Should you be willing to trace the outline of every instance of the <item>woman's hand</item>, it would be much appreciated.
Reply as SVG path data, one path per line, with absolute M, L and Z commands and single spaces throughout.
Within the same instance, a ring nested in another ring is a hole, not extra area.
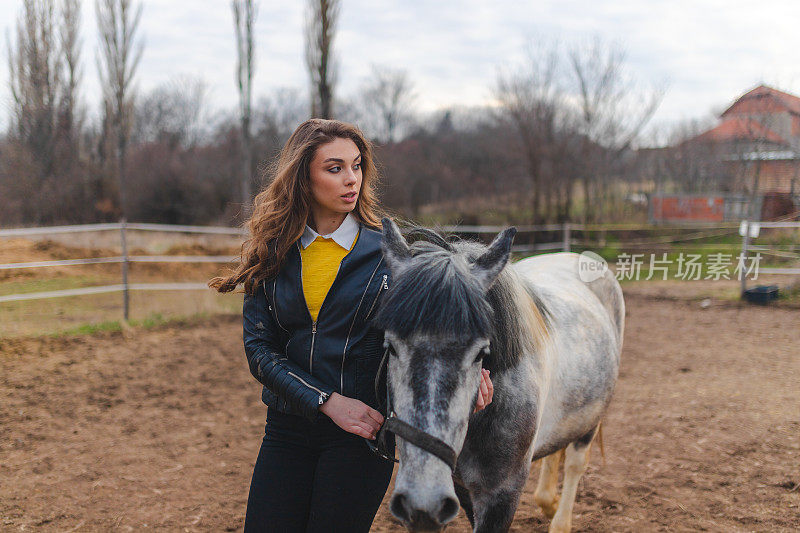
M 382 414 L 359 400 L 341 395 L 334 391 L 329 398 L 320 406 L 320 411 L 333 420 L 339 427 L 348 432 L 373 440 L 384 421 Z
M 474 412 L 477 412 L 483 409 L 489 404 L 491 403 L 493 395 L 493 385 L 489 375 L 490 371 L 486 369 L 481 369 L 481 376 L 480 389 L 476 405 Z

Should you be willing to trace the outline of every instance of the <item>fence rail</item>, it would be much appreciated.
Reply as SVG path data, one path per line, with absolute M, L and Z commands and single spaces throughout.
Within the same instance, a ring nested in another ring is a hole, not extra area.
M 108 223 L 106 224 L 93 224 L 46 227 L 24 228 L 0 229 L 0 237 L 26 236 L 30 235 L 51 234 L 76 233 L 117 230 L 121 229 L 121 223 Z
M 150 291 L 155 290 L 195 290 L 208 288 L 205 283 L 188 283 L 135 283 L 98 286 L 52 291 L 6 295 L 7 296 L 0 296 L 0 303 L 8 302 L 54 298 L 127 291 L 125 290 L 146 290 Z
M 6 237 L 71 233 L 77 233 L 107 231 L 118 231 L 122 229 L 131 230 L 188 233 L 211 234 L 240 235 L 246 234 L 246 230 L 239 228 L 216 226 L 198 226 L 119 222 L 115 223 L 93 224 L 44 227 L 0 229 L 0 237 Z
M 122 256 L 95 258 L 45 261 L 21 263 L 14 263 L 0 264 L 0 270 L 21 269 L 62 266 L 68 266 L 96 264 L 121 263 L 125 261 L 132 263 L 224 263 L 236 261 L 240 258 L 237 256 L 130 256 L 126 258 Z
M 237 235 L 247 235 L 247 230 L 242 228 L 219 226 L 176 225 L 148 223 L 118 223 L 110 223 L 0 229 L 0 237 L 6 237 L 106 231 L 117 231 L 122 229 L 144 231 L 208 234 Z M 566 226 L 575 231 L 637 231 L 659 229 L 739 229 L 739 223 L 706 223 L 698 222 L 661 224 L 657 225 L 645 224 L 584 224 L 571 222 L 565 224 L 517 225 L 518 232 L 563 231 Z M 483 234 L 498 233 L 508 226 L 443 225 L 436 228 L 446 232 Z M 760 222 L 761 228 L 785 228 L 800 227 L 800 222 Z
M 123 283 L 119 284 L 40 292 L 15 294 L 0 296 L 0 303 L 9 302 L 119 292 L 124 292 L 124 316 L 127 321 L 129 312 L 128 291 L 177 290 L 207 290 L 206 283 L 129 283 L 126 278 L 129 263 L 227 263 L 239 260 L 237 256 L 218 255 L 206 256 L 177 256 L 155 255 L 129 256 L 127 252 L 126 231 L 143 231 L 242 236 L 248 234 L 244 228 L 120 222 L 116 223 L 92 224 L 46 227 L 0 229 L 0 237 L 18 237 L 88 232 L 119 231 L 123 254 L 119 256 L 0 264 L 0 270 L 22 269 L 95 264 L 121 264 Z M 661 225 L 625 224 L 579 224 L 573 223 L 517 226 L 519 233 L 546 232 L 561 232 L 561 241 L 553 242 L 515 245 L 511 248 L 513 252 L 528 252 L 552 250 L 569 251 L 573 245 L 591 245 L 597 243 L 584 239 L 572 239 L 572 231 L 591 232 L 661 230 L 671 229 L 682 230 L 701 230 L 695 234 L 672 237 L 659 237 L 648 239 L 635 239 L 614 244 L 625 247 L 654 246 L 681 243 L 692 245 L 689 241 L 735 233 L 741 225 L 737 223 L 693 223 Z M 436 228 L 444 232 L 467 234 L 493 234 L 504 230 L 505 226 L 446 225 Z M 771 228 L 800 228 L 800 222 L 777 221 L 758 223 L 762 229 Z M 758 270 L 766 274 L 800 274 L 800 268 L 771 268 L 765 267 Z M 741 247 L 743 255 L 749 250 L 770 253 L 766 247 L 751 244 L 749 238 L 744 236 Z M 773 254 L 791 259 L 797 255 L 787 252 Z M 707 246 L 738 246 L 727 243 Z M 746 288 L 743 277 L 742 292 Z
M 57 260 L 17 263 L 0 264 L 0 270 L 21 269 L 61 266 L 69 266 L 90 264 L 121 263 L 124 258 L 120 257 L 89 258 L 83 259 Z

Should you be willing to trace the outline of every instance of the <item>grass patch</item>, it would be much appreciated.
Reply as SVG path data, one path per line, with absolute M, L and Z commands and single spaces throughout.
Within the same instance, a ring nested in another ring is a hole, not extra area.
M 48 335 L 56 338 L 65 337 L 91 335 L 103 332 L 112 332 L 121 331 L 122 326 L 120 321 L 106 321 L 101 323 L 91 324 L 86 324 L 60 331 L 55 332 Z
M 779 289 L 778 298 L 781 302 L 782 301 L 789 303 L 800 304 L 800 281 L 797 281 Z
M 143 319 L 129 320 L 127 327 L 147 330 L 156 328 L 167 325 L 184 324 L 193 323 L 204 320 L 222 313 L 211 313 L 206 311 L 202 311 L 191 315 L 179 316 L 165 316 L 160 313 L 152 313 Z M 119 320 L 96 323 L 83 324 L 78 326 L 50 333 L 45 335 L 54 338 L 60 338 L 80 336 L 87 336 L 110 332 L 118 332 L 124 330 L 123 321 Z
M 0 296 L 15 294 L 22 294 L 40 292 L 45 292 L 78 288 L 87 287 L 95 285 L 105 285 L 109 281 L 93 276 L 58 276 L 60 277 L 20 280 L 22 281 L 9 281 L 0 283 Z M 112 283 L 119 283 L 118 280 Z
M 123 300 L 121 292 L 87 295 L 4 303 L 0 304 L 0 338 L 24 337 L 57 334 L 71 334 L 80 335 L 122 330 Z M 198 317 L 241 313 L 242 294 L 219 294 L 208 291 L 132 291 L 130 297 L 130 319 L 128 324 L 143 327 L 153 327 L 187 317 Z

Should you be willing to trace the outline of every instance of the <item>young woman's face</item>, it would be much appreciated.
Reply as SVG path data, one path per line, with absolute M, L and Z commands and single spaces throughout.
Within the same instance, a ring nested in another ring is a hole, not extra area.
M 362 182 L 361 155 L 357 145 L 348 138 L 338 138 L 332 141 L 319 146 L 310 164 L 310 179 L 312 198 L 312 206 L 315 216 L 321 216 L 330 217 L 350 212 L 355 208 Z

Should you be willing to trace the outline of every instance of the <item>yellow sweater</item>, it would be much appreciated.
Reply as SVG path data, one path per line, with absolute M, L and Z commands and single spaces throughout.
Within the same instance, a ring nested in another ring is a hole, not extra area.
M 319 236 L 310 244 L 300 250 L 302 265 L 302 281 L 303 291 L 308 309 L 313 321 L 316 322 L 321 307 L 327 294 L 335 279 L 341 262 L 349 251 L 345 249 L 332 239 L 327 239 Z M 353 241 L 352 249 L 358 239 L 358 234 Z

